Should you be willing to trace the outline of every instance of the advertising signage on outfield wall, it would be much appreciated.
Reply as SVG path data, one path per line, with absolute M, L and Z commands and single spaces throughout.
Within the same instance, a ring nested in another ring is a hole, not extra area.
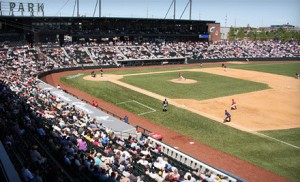
M 9 16 L 13 16 L 22 15 L 20 16 L 28 15 L 32 16 L 36 15 L 40 15 L 44 16 L 44 4 L 42 3 L 32 3 L 14 2 L 1 2 L 0 0 L 0 16 L 5 16 L 5 15 Z
M 199 38 L 208 39 L 209 37 L 209 35 L 207 34 L 201 34 L 200 33 Z

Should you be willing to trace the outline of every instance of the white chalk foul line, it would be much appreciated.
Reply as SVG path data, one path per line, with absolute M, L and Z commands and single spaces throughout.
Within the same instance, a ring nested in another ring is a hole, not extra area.
M 127 101 L 116 103 L 118 105 L 127 103 L 132 102 L 134 102 L 134 100 L 131 100 Z
M 250 130 L 244 127 L 242 127 L 235 123 L 230 123 L 231 125 L 235 125 L 245 131 L 249 131 L 247 132 L 252 133 L 259 136 L 263 137 L 268 138 L 281 143 L 292 147 L 300 150 L 300 147 L 296 146 L 291 144 L 275 138 L 269 136 L 255 131 Z
M 142 115 L 154 112 L 156 112 L 156 110 L 152 111 L 151 111 L 138 114 L 138 115 Z
M 117 105 L 124 104 L 132 102 L 136 103 L 143 106 L 144 107 L 145 107 L 151 110 L 151 111 L 144 112 L 137 115 L 142 115 L 154 112 L 156 112 L 156 110 L 150 107 L 135 100 L 127 100 L 129 101 L 125 101 L 123 102 L 117 103 Z
M 134 100 L 132 101 L 143 106 L 153 111 L 157 111 L 156 110 L 148 106 L 141 103 L 137 101 Z
M 300 147 L 293 145 L 289 143 L 283 141 L 269 136 L 261 133 L 255 132 L 256 134 L 261 136 L 266 137 L 279 142 L 287 145 L 300 150 Z

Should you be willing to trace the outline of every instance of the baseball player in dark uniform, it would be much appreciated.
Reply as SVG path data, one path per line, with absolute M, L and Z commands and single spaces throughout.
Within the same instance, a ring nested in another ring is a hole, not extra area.
M 225 116 L 224 123 L 227 122 L 231 122 L 231 115 L 226 109 L 225 112 Z
M 166 112 L 167 110 L 168 102 L 166 98 L 163 102 L 163 112 Z

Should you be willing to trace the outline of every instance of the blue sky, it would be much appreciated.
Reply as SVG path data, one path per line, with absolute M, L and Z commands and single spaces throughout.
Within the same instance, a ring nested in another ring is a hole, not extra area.
M 300 26 L 300 0 L 193 0 L 192 19 L 197 20 L 214 20 L 217 22 L 221 23 L 221 26 L 225 26 L 225 18 L 227 14 L 227 26 L 247 26 L 248 24 L 253 27 L 268 26 L 278 24 L 284 24 L 288 23 L 296 26 Z M 164 18 L 170 5 L 171 5 L 172 0 L 102 0 L 102 17 L 112 17 L 155 18 Z M 75 0 L 16 0 L 16 2 L 21 2 L 44 3 L 45 9 L 45 16 L 72 16 Z M 80 15 L 88 16 L 92 17 L 97 0 L 80 0 Z M 189 0 L 176 0 L 176 18 L 179 19 L 188 1 Z M 188 7 L 182 17 L 182 19 L 189 19 L 189 7 Z M 168 14 L 166 18 L 173 18 L 173 6 Z M 2 0 L 2 4 L 13 1 L 14 0 Z M 98 7 L 96 10 L 95 16 L 98 16 Z

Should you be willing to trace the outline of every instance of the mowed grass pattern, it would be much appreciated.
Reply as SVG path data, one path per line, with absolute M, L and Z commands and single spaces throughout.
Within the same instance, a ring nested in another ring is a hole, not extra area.
M 129 84 L 133 85 L 170 98 L 191 99 L 200 100 L 220 97 L 243 93 L 256 91 L 266 89 L 270 88 L 265 84 L 248 81 L 212 74 L 201 72 L 182 72 L 184 77 L 189 79 L 196 80 L 198 83 L 188 84 L 184 84 L 171 82 L 170 80 L 178 78 L 178 72 L 171 72 L 169 73 L 161 73 L 142 75 L 126 76 L 120 80 Z
M 223 151 L 251 163 L 295 181 L 300 180 L 300 150 L 267 138 L 261 137 L 235 129 L 185 110 L 170 105 L 168 112 L 165 113 L 161 111 L 163 102 L 144 95 L 108 82 L 100 82 L 82 81 L 82 77 L 79 78 L 68 80 L 64 78 L 60 79 L 64 82 L 72 86 L 104 100 L 114 104 L 130 100 L 135 100 L 157 110 L 158 111 L 141 116 L 147 119 L 185 135 L 219 150 Z M 288 130 L 284 138 L 278 138 L 290 142 L 289 137 L 300 139 L 300 130 L 295 130 L 290 137 L 289 132 Z M 132 106 L 131 104 L 121 104 L 120 107 L 130 111 Z M 144 111 L 145 107 L 141 110 L 134 110 L 133 113 L 138 114 Z M 298 143 L 292 143 L 295 145 L 299 147 Z M 271 135 L 275 138 L 279 135 Z

